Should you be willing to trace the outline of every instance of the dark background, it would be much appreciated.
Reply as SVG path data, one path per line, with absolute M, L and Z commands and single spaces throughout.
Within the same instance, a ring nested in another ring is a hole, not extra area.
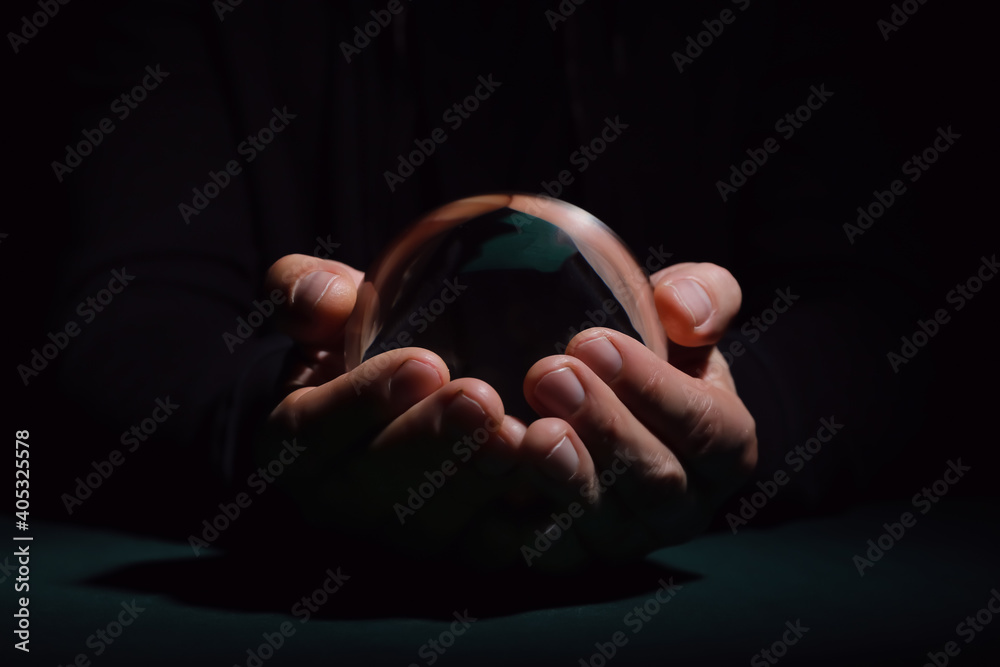
M 854 392 L 865 402 L 879 445 L 857 473 L 842 473 L 813 512 L 882 497 L 908 497 L 941 475 L 948 458 L 959 457 L 974 470 L 951 492 L 959 496 L 994 495 L 996 380 L 996 322 L 998 286 L 991 282 L 896 376 L 884 356 L 938 308 L 951 309 L 944 295 L 997 251 L 995 199 L 995 21 L 981 9 L 929 2 L 886 42 L 875 25 L 892 11 L 888 2 L 845 7 L 837 3 L 756 2 L 680 78 L 702 96 L 721 83 L 727 60 L 754 57 L 755 49 L 766 50 L 752 102 L 742 109 L 742 127 L 759 128 L 757 134 L 736 132 L 713 171 L 699 181 L 705 201 L 720 206 L 714 184 L 746 148 L 758 147 L 779 115 L 804 101 L 807 85 L 789 86 L 788 81 L 830 82 L 837 96 L 806 125 L 726 206 L 724 215 L 743 224 L 771 224 L 755 216 L 757 202 L 785 191 L 791 208 L 800 200 L 816 202 L 805 174 L 819 176 L 821 208 L 788 216 L 764 235 L 774 254 L 795 257 L 802 272 L 820 272 L 824 300 L 850 312 L 859 299 L 885 309 L 870 331 L 858 329 L 866 368 L 881 364 L 877 379 L 890 389 L 874 399 L 867 388 L 838 377 L 813 377 L 810 382 L 839 386 L 847 403 Z M 52 312 L 71 245 L 73 218 L 63 185 L 56 182 L 49 163 L 62 158 L 67 137 L 80 137 L 70 114 L 80 104 L 67 80 L 67 68 L 78 58 L 105 47 L 91 38 L 100 31 L 103 14 L 84 3 L 70 3 L 16 55 L 5 47 L 5 209 L 0 257 L 5 287 L 4 349 L 8 374 L 4 421 L 7 431 L 31 429 L 33 482 L 48 495 L 33 498 L 33 513 L 66 518 L 58 496 L 72 487 L 74 477 L 88 472 L 91 452 L 106 453 L 130 423 L 104 423 L 58 391 L 51 367 L 25 388 L 15 370 L 66 318 Z M 87 521 L 134 514 L 128 524 L 186 534 L 191 522 L 176 515 L 171 487 L 189 500 L 213 484 L 207 461 L 190 460 L 182 480 L 175 480 L 155 494 L 146 489 L 146 475 L 157 477 L 153 449 L 143 447 L 73 520 Z M 870 203 L 872 189 L 886 190 L 905 160 L 931 143 L 938 127 L 951 127 L 963 136 L 852 248 L 859 263 L 885 272 L 866 295 L 862 284 L 837 282 L 838 263 L 828 263 L 823 249 L 847 244 L 840 224 L 854 221 L 856 206 Z M 737 325 L 759 312 L 783 276 L 754 265 L 752 244 L 734 250 L 751 281 L 742 280 L 747 299 Z M 679 47 L 702 19 L 714 17 L 725 3 L 677 9 L 679 27 L 661 45 L 666 52 Z M 19 1 L 5 7 L 0 26 L 11 31 L 36 5 Z M 789 342 L 822 358 L 835 340 Z M 829 139 L 835 133 L 863 138 L 831 151 Z M 670 187 L 648 195 L 661 198 L 665 214 L 671 211 Z M 562 196 L 571 202 L 587 198 L 571 188 Z M 790 510 L 759 518 L 763 522 L 795 514 Z M 811 142 L 825 142 L 823 155 L 807 149 Z M 703 137 L 707 150 L 716 150 L 716 138 Z M 137 113 L 157 113 L 152 102 Z M 677 259 L 713 259 L 693 253 Z M 566 164 L 546 167 L 553 175 Z
M 799 481 L 823 484 L 780 495 L 750 523 L 753 528 L 784 521 L 777 531 L 743 533 L 733 554 L 717 534 L 657 557 L 673 567 L 709 574 L 690 588 L 696 605 L 676 609 L 696 627 L 685 653 L 663 657 L 657 664 L 696 664 L 707 644 L 726 645 L 711 629 L 723 626 L 736 656 L 748 645 L 773 639 L 747 620 L 807 610 L 823 618 L 831 661 L 857 648 L 859 661 L 886 663 L 906 636 L 909 665 L 952 638 L 955 621 L 982 604 L 997 549 L 993 504 L 974 502 L 996 496 L 997 308 L 1000 283 L 993 281 L 958 313 L 945 296 L 996 252 L 996 17 L 992 9 L 930 0 L 885 42 L 875 23 L 892 12 L 892 3 L 755 2 L 682 75 L 671 69 L 661 74 L 676 87 L 651 85 L 634 93 L 653 102 L 679 93 L 704 102 L 748 74 L 731 126 L 716 135 L 663 118 L 660 129 L 704 149 L 704 160 L 677 166 L 668 153 L 659 157 L 678 180 L 650 179 L 636 186 L 647 201 L 660 202 L 669 227 L 661 237 L 677 260 L 712 260 L 732 268 L 746 296 L 737 327 L 769 305 L 775 287 L 808 285 L 795 312 L 852 325 L 804 337 L 782 318 L 760 343 L 787 355 L 782 370 L 800 381 L 802 400 L 813 400 L 798 426 L 807 433 L 826 415 L 855 415 Z M 119 588 L 167 599 L 164 622 L 133 634 L 137 654 L 148 660 L 144 640 L 201 622 L 221 664 L 273 625 L 271 617 L 252 618 L 247 612 L 284 613 L 290 590 L 310 590 L 314 571 L 273 553 L 294 581 L 289 585 L 245 553 L 218 560 L 190 559 L 184 540 L 219 501 L 233 498 L 219 483 L 202 443 L 176 443 L 162 437 L 141 448 L 70 518 L 59 498 L 119 443 L 120 434 L 149 410 L 110 420 L 59 389 L 57 365 L 24 387 L 15 369 L 66 322 L 67 260 L 77 248 L 68 188 L 56 182 L 50 165 L 83 130 L 74 115 L 87 104 L 107 105 L 108 94 L 85 99 L 69 80 L 70 67 L 129 46 L 103 40 L 109 11 L 132 3 L 76 3 L 69 3 L 16 55 L 4 45 L 4 212 L 0 218 L 5 368 L 4 433 L 31 430 L 32 519 L 118 526 L 177 537 L 177 554 L 162 546 L 153 562 L 129 562 L 147 547 L 123 539 L 80 535 L 73 526 L 51 524 L 41 531 L 38 598 L 52 619 L 116 606 Z M 500 615 L 523 609 L 552 609 L 561 640 L 576 629 L 602 639 L 622 611 L 612 607 L 605 615 L 574 612 L 642 591 L 663 562 L 602 580 L 597 590 L 558 585 L 532 599 L 534 581 L 497 580 L 489 594 L 460 578 L 439 604 L 492 597 Z M 948 492 L 949 502 L 905 538 L 908 544 L 861 581 L 847 563 L 849 550 L 859 546 L 956 458 L 973 469 Z M 723 206 L 714 183 L 770 134 L 775 119 L 804 101 L 809 85 L 827 82 L 835 97 Z M 933 142 L 937 128 L 951 126 L 963 137 L 852 247 L 840 226 L 898 177 L 902 163 Z M 376 614 L 411 619 L 437 613 L 422 602 L 441 593 L 433 576 L 421 581 L 402 567 L 388 580 L 398 596 L 383 596 L 377 575 L 332 617 Z M 423 625 L 358 625 L 310 625 L 316 643 L 288 649 L 324 653 L 335 644 L 368 649 L 398 635 L 394 653 L 411 660 Z M 715 1 L 669 9 L 675 19 L 650 45 L 668 54 L 729 3 Z M 611 152 L 593 166 L 593 181 L 576 183 L 562 195 L 619 228 L 597 181 L 615 178 Z M 941 307 L 953 318 L 897 375 L 885 357 Z M 456 174 L 453 188 L 422 190 L 392 224 L 460 195 L 471 194 L 472 168 Z M 696 223 L 704 219 L 742 230 L 733 245 L 718 252 Z M 477 655 L 496 658 L 518 621 L 494 625 Z M 64 645 L 48 645 L 58 659 L 69 659 L 91 628 L 77 618 Z M 38 6 L 20 0 L 4 5 L 0 25 L 5 34 Z M 461 23 L 450 46 L 460 53 L 479 40 L 475 23 Z M 760 442 L 779 457 L 802 438 Z M 550 179 L 567 164 L 562 148 L 557 160 L 537 166 Z M 996 622 L 983 635 L 974 648 L 991 651 L 997 635 Z M 593 20 L 597 5 L 584 3 L 569 20 Z M 82 543 L 102 554 L 82 566 L 76 553 Z M 893 499 L 901 502 L 850 514 L 847 507 Z M 681 623 L 661 626 L 665 644 L 686 630 Z M 427 6 L 427 17 L 446 17 L 454 7 Z M 550 641 L 538 655 L 561 656 L 561 645 Z M 256 11 L 246 0 L 226 26 L 238 25 L 239 13 Z M 649 8 L 621 3 L 619 12 L 641 14 Z M 839 626 L 857 641 L 836 645 Z M 642 257 L 641 235 L 624 235 Z M 834 514 L 811 523 L 790 520 L 816 514 Z M 135 113 L 157 114 L 153 99 Z M 836 363 L 846 348 L 856 363 Z M 496 103 L 530 105 L 523 96 Z M 62 622 L 43 624 L 47 638 Z M 537 179 L 516 185 L 537 192 Z M 647 28 L 655 37 L 661 25 L 650 19 Z M 189 444 L 195 454 L 165 448 Z M 978 664 L 967 653 L 955 663 Z M 185 651 L 181 634 L 169 642 Z M 881 654 L 866 653 L 882 641 Z

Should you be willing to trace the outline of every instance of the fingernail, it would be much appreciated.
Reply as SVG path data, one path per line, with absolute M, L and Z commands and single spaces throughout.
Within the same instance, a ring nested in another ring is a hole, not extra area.
M 445 408 L 442 414 L 444 428 L 448 430 L 452 436 L 462 436 L 477 428 L 482 428 L 487 418 L 486 411 L 478 402 L 466 395 L 463 391 L 459 391 Z
M 613 343 L 604 335 L 584 343 L 574 350 L 573 355 L 580 359 L 598 375 L 602 380 L 609 381 L 615 377 L 622 368 L 623 362 L 621 355 Z
M 579 465 L 579 457 L 573 445 L 567 435 L 560 441 L 539 464 L 542 470 L 554 480 L 560 482 L 566 482 L 576 473 Z
M 429 365 L 414 359 L 409 359 L 400 366 L 389 379 L 388 387 L 390 399 L 393 405 L 397 410 L 404 411 L 431 393 L 441 385 L 441 378 L 436 369 Z
M 572 369 L 568 367 L 563 367 L 544 376 L 535 387 L 535 395 L 545 406 L 554 412 L 567 416 L 575 412 L 583 402 L 585 395 L 584 389 Z
M 293 287 L 290 301 L 293 306 L 300 303 L 310 306 L 315 306 L 327 291 L 329 287 L 339 276 L 335 274 L 323 271 L 315 271 L 300 277 Z
M 696 328 L 706 322 L 712 314 L 713 306 L 708 294 L 700 284 L 693 280 L 687 279 L 669 284 L 677 296 L 679 301 L 688 311 Z

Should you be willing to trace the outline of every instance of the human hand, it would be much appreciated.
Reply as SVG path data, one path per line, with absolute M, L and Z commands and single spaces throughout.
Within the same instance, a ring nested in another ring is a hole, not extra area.
M 419 348 L 396 349 L 377 355 L 347 373 L 343 362 L 344 327 L 354 308 L 362 273 L 345 264 L 302 255 L 289 255 L 276 262 L 267 273 L 266 291 L 277 289 L 287 296 L 283 328 L 297 342 L 300 361 L 289 371 L 285 397 L 271 414 L 267 430 L 258 441 L 257 460 L 273 460 L 284 438 L 295 437 L 305 451 L 282 475 L 278 482 L 293 497 L 307 517 L 318 523 L 351 528 L 414 553 L 434 555 L 480 541 L 479 535 L 491 528 L 488 521 L 474 521 L 484 508 L 512 487 L 511 475 L 502 474 L 514 468 L 518 447 L 526 426 L 505 415 L 502 400 L 488 384 L 473 378 L 450 379 L 448 367 L 434 352 Z
M 570 342 L 565 355 L 543 358 L 530 369 L 524 383 L 525 397 L 542 418 L 529 425 L 521 445 L 522 456 L 550 474 L 546 490 L 565 520 L 567 507 L 576 501 L 581 512 L 569 527 L 550 530 L 558 539 L 550 540 L 560 562 L 629 558 L 688 539 L 706 528 L 715 510 L 747 477 L 757 462 L 755 422 L 740 399 L 727 364 L 715 345 L 739 310 L 742 290 L 729 271 L 712 264 L 685 263 L 666 268 L 651 277 L 657 311 L 670 341 L 667 361 L 660 358 L 638 341 L 614 330 L 594 328 L 581 332 Z M 523 553 L 530 564 L 543 564 L 549 556 L 529 543 Z

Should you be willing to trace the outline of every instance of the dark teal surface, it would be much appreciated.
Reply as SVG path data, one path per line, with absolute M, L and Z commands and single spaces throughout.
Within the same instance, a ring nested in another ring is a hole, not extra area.
M 685 545 L 660 551 L 643 564 L 554 581 L 529 575 L 477 578 L 400 563 L 389 575 L 342 568 L 350 578 L 306 624 L 292 612 L 295 601 L 322 584 L 327 566 L 335 571 L 339 563 L 299 557 L 296 536 L 278 534 L 271 542 L 276 554 L 259 559 L 216 551 L 196 558 L 187 544 L 60 524 L 33 525 L 31 590 L 32 635 L 30 660 L 8 648 L 5 664 L 67 665 L 82 652 L 96 665 L 247 665 L 247 652 L 287 621 L 295 631 L 264 665 L 428 665 L 420 646 L 448 629 L 452 610 L 479 618 L 434 665 L 579 665 L 621 629 L 627 640 L 608 665 L 748 665 L 756 653 L 781 638 L 787 621 L 810 628 L 777 665 L 924 665 L 928 651 L 942 651 L 947 641 L 956 641 L 961 652 L 950 665 L 996 665 L 1000 638 L 1000 614 L 967 644 L 955 626 L 984 607 L 999 582 L 997 502 L 943 501 L 917 522 L 862 578 L 852 559 L 912 506 L 905 502 L 858 508 L 843 514 L 795 522 L 772 528 L 710 534 Z M 86 644 L 89 636 L 109 623 L 132 599 L 145 610 L 100 657 Z M 636 634 L 625 616 L 671 577 L 683 587 Z

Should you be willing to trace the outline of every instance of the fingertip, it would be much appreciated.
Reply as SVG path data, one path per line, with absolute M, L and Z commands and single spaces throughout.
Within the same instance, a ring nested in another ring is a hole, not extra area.
M 461 395 L 465 400 L 475 403 L 481 410 L 485 418 L 491 420 L 497 430 L 502 423 L 505 415 L 505 409 L 501 398 L 495 389 L 486 382 L 476 378 L 458 378 L 450 382 L 450 389 L 456 390 L 456 396 Z
M 569 424 L 559 418 L 541 418 L 528 426 L 523 441 L 524 456 L 530 461 L 550 480 L 559 486 L 585 484 L 593 472 L 593 462 L 586 447 Z
M 361 273 L 342 263 L 305 255 L 293 254 L 280 258 L 269 268 L 265 281 L 265 288 L 270 298 L 277 303 L 284 304 L 283 328 L 300 342 L 308 344 L 324 343 L 338 334 L 353 311 L 357 298 L 357 287 Z
M 330 273 L 347 275 L 354 283 L 354 274 L 359 272 L 343 263 L 302 254 L 289 254 L 278 259 L 269 268 L 265 277 L 265 289 L 270 292 L 276 289 L 281 291 L 286 296 L 290 296 L 294 286 L 303 276 L 316 271 L 325 271 Z
M 501 445 L 510 456 L 518 456 L 522 453 L 523 447 L 523 443 L 527 430 L 527 426 L 519 419 L 509 415 L 505 415 L 497 432 Z
M 312 322 L 316 325 L 327 325 L 338 328 L 348 319 L 354 308 L 357 296 L 357 289 L 352 278 L 347 274 L 318 269 L 301 276 L 293 285 L 289 295 L 289 309 L 294 316 Z M 327 326 L 318 326 L 320 330 Z
M 290 293 L 289 300 L 291 308 L 299 310 L 306 310 L 314 308 L 324 296 L 330 287 L 340 276 L 326 271 L 313 271 L 298 278 L 293 285 Z
M 556 444 L 550 448 L 547 454 L 539 463 L 539 467 L 555 481 L 564 482 L 568 481 L 578 474 L 580 463 L 579 456 L 568 434 L 564 434 Z
M 403 361 L 389 378 L 387 387 L 390 401 L 396 414 L 401 413 L 444 385 L 445 380 L 436 366 L 423 359 L 411 357 Z
M 624 357 L 619 345 L 626 346 L 628 342 L 621 340 L 621 334 L 613 330 L 595 328 L 586 330 L 576 335 L 570 342 L 567 348 L 567 353 L 579 359 L 598 375 L 600 379 L 607 383 L 612 383 L 624 367 Z M 634 340 L 627 336 L 623 338 Z
M 687 314 L 689 324 L 696 329 L 706 324 L 717 309 L 706 287 L 696 280 L 689 277 L 674 281 L 669 281 L 663 284 L 663 288 L 671 291 L 673 299 Z
M 680 265 L 657 274 L 654 290 L 654 300 L 663 325 L 670 340 L 687 347 L 697 347 L 715 344 L 721 337 L 739 310 L 742 296 L 739 285 L 731 273 L 723 268 L 710 263 Z

